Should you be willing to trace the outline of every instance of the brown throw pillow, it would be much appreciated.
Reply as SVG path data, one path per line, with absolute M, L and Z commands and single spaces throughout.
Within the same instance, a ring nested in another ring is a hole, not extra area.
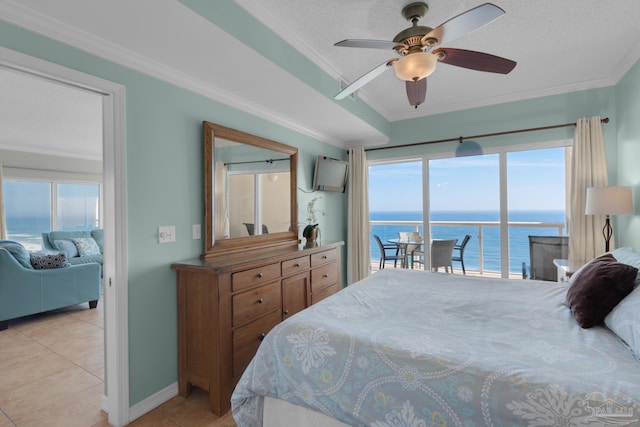
M 635 267 L 620 263 L 609 253 L 593 260 L 584 266 L 571 277 L 571 285 L 567 293 L 566 302 L 578 324 L 583 328 L 589 328 L 602 322 L 608 313 L 626 296 L 630 293 L 634 286 L 634 282 L 638 271 Z

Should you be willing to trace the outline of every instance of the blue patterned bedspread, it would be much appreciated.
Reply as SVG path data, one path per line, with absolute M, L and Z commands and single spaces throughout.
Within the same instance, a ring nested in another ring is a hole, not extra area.
M 392 427 L 461 426 L 532 426 L 637 425 L 640 411 L 640 363 L 622 341 L 604 326 L 581 329 L 563 303 L 567 287 L 560 283 L 479 278 L 387 268 L 286 320 L 269 333 L 232 395 L 233 414 L 239 427 L 262 426 L 262 396 L 271 396 L 326 414 L 351 426 Z

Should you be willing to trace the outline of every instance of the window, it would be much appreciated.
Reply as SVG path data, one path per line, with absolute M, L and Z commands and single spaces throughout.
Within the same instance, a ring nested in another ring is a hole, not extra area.
M 42 250 L 42 233 L 54 230 L 88 230 L 100 227 L 100 202 L 101 186 L 94 183 L 78 183 L 9 179 L 5 177 L 3 185 L 4 204 L 8 239 L 20 242 L 29 250 Z
M 373 238 L 374 234 L 379 236 L 383 243 L 387 243 L 389 239 L 398 238 L 398 232 L 418 231 L 422 235 L 423 214 L 422 161 L 413 159 L 400 162 L 369 165 L 369 206 L 371 225 L 370 245 L 372 265 L 378 266 L 377 261 L 380 257 L 380 250 Z
M 229 190 L 228 195 L 229 229 L 232 237 L 256 234 L 266 234 L 289 231 L 290 223 L 283 219 L 290 218 L 290 174 L 288 170 L 273 170 L 268 173 L 253 172 L 229 173 L 228 178 Z
M 549 142 L 487 149 L 485 154 L 463 157 L 426 156 L 420 161 L 413 160 L 374 162 L 369 165 L 370 218 L 372 233 L 387 237 L 400 231 L 419 231 L 423 236 L 435 239 L 456 239 L 460 242 L 466 234 L 473 236 L 465 250 L 465 270 L 480 274 L 498 274 L 504 277 L 522 277 L 522 266 L 529 263 L 528 235 L 561 235 L 566 233 L 567 201 L 567 161 L 570 157 L 570 140 Z M 372 265 L 377 265 L 379 250 L 371 240 Z M 423 232 L 423 222 L 427 227 L 428 234 Z M 454 263 L 454 270 L 460 266 Z

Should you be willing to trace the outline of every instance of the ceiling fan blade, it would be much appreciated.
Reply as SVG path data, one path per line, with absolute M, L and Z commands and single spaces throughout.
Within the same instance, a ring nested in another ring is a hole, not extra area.
M 334 99 L 341 100 L 362 87 L 383 73 L 394 63 L 399 59 L 394 58 L 384 62 L 357 79 L 334 96 Z
M 517 63 L 511 60 L 482 52 L 451 48 L 441 48 L 433 51 L 438 57 L 440 62 L 469 69 L 494 73 L 507 74 L 513 70 Z M 439 53 L 443 53 L 444 57 L 440 58 Z
M 347 39 L 339 42 L 335 43 L 335 46 L 345 47 L 366 48 L 371 48 L 388 50 L 392 49 L 401 48 L 406 48 L 408 47 L 404 44 L 391 41 L 378 40 L 358 39 Z
M 496 5 L 489 3 L 485 3 L 456 16 L 445 22 L 431 31 L 422 38 L 422 45 L 434 46 L 448 43 L 493 21 L 503 15 L 505 11 Z M 438 41 L 434 44 L 429 42 L 430 38 Z
M 416 81 L 406 81 L 406 89 L 407 95 L 410 105 L 416 108 L 423 103 L 426 97 L 427 83 L 426 77 Z

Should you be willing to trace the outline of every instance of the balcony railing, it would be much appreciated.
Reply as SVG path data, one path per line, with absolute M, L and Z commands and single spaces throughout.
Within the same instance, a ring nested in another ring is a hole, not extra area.
M 432 230 L 436 227 L 465 227 L 465 230 L 473 229 L 475 232 L 464 232 L 477 238 L 471 240 L 465 249 L 465 265 L 468 255 L 477 254 L 478 264 L 478 268 L 477 273 L 482 274 L 486 271 L 495 272 L 498 270 L 485 270 L 485 238 L 487 229 L 500 227 L 500 221 L 431 221 L 430 224 Z M 515 228 L 530 229 L 544 229 L 548 230 L 543 234 L 557 233 L 557 235 L 562 235 L 566 224 L 559 222 L 537 222 L 508 222 L 509 229 Z M 417 231 L 424 235 L 421 230 L 423 225 L 423 221 L 370 220 L 371 231 L 376 226 L 402 227 L 402 231 Z M 510 252 L 516 252 L 513 247 L 520 247 L 519 259 L 514 262 L 526 261 L 523 258 L 529 259 L 528 252 L 528 239 L 525 240 L 524 236 L 511 236 L 510 232 L 509 242 L 510 248 Z M 437 233 L 432 233 L 432 238 L 440 238 Z M 377 246 L 372 246 L 372 254 L 377 251 Z M 471 244 L 476 244 L 478 248 L 470 248 Z M 460 241 L 463 236 L 456 236 Z M 498 238 L 498 254 L 500 254 Z M 372 265 L 377 260 L 372 259 Z M 523 254 L 526 249 L 526 258 Z M 515 270 L 514 267 L 509 270 Z

